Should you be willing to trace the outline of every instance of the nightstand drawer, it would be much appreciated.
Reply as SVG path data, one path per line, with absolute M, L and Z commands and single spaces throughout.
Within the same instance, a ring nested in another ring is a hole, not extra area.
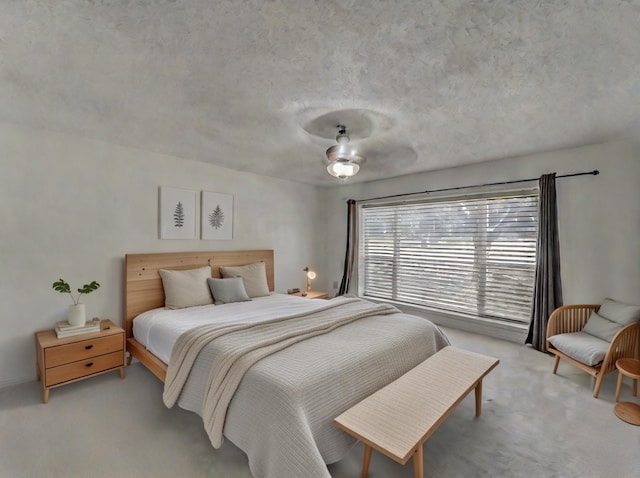
M 102 355 L 109 353 L 119 351 L 122 355 L 123 345 L 123 339 L 121 335 L 117 334 L 112 336 L 94 338 L 63 345 L 50 347 L 45 350 L 45 362 L 48 369 L 54 367 Z
M 114 368 L 124 366 L 124 356 L 121 347 L 119 351 L 99 356 L 52 368 L 48 368 L 45 372 L 45 384 L 47 387 L 83 377 Z

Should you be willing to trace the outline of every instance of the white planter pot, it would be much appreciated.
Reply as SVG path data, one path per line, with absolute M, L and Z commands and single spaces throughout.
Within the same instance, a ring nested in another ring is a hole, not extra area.
M 86 321 L 85 304 L 69 305 L 68 312 L 68 321 L 70 325 L 77 326 L 84 325 Z

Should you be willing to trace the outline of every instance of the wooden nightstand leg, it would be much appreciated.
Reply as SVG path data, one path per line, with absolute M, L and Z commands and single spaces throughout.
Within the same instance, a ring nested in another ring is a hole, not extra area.
M 476 416 L 481 416 L 482 402 L 482 379 L 480 379 L 477 384 L 475 388 L 475 396 L 476 412 Z
M 423 447 L 421 443 L 417 448 L 413 457 L 414 471 L 414 478 L 423 478 L 424 473 L 423 470 Z
M 364 444 L 364 450 L 363 465 L 361 478 L 366 478 L 368 474 L 368 472 L 372 451 L 372 447 L 368 445 Z
M 123 379 L 125 378 L 125 370 L 124 366 L 122 367 L 120 367 L 120 378 Z
M 49 390 L 48 388 L 44 388 L 43 391 L 43 403 L 46 404 L 48 403 L 49 395 Z

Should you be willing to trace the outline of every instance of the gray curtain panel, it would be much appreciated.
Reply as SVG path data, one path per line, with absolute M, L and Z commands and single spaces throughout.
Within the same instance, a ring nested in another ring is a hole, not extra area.
M 540 195 L 539 200 L 536 271 L 535 278 L 532 312 L 528 335 L 525 342 L 532 345 L 536 349 L 546 353 L 546 332 L 549 315 L 558 307 L 562 305 L 562 290 L 561 279 L 556 194 L 555 173 L 542 175 L 539 180 Z
M 356 216 L 356 201 L 351 199 L 347 201 L 347 239 L 343 275 L 337 296 L 345 295 L 349 290 L 350 281 L 352 277 L 355 258 L 355 250 L 356 228 L 357 223 Z

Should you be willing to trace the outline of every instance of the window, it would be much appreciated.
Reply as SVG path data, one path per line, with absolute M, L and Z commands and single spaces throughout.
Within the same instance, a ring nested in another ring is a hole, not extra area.
M 359 253 L 359 294 L 365 298 L 389 300 L 401 303 L 428 307 L 475 317 L 490 318 L 519 323 L 528 323 L 530 319 L 535 274 L 538 194 L 537 190 L 458 198 L 431 199 L 393 204 L 369 204 L 361 206 Z

